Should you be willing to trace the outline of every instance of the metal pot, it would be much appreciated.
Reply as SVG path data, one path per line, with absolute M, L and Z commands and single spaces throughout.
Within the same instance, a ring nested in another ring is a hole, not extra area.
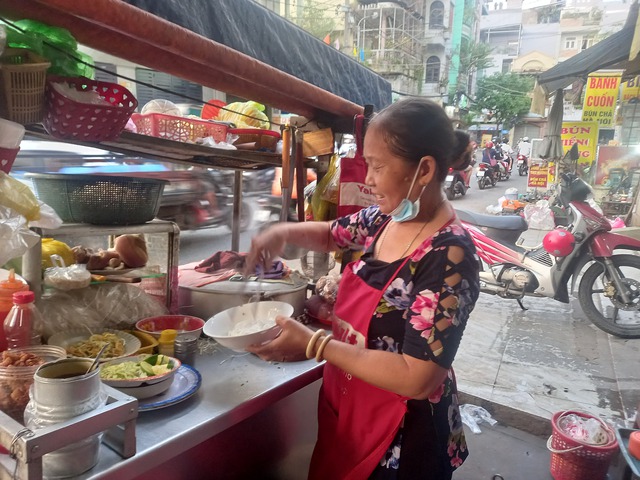
M 307 297 L 307 291 L 308 279 L 294 273 L 290 276 L 291 284 L 276 282 L 238 281 L 224 281 L 216 282 L 200 287 L 179 286 L 179 310 L 181 314 L 197 316 L 206 320 L 216 314 L 229 308 L 242 305 L 251 301 L 262 300 L 282 301 L 291 304 L 294 308 L 294 315 L 301 315 L 304 310 L 304 303 Z

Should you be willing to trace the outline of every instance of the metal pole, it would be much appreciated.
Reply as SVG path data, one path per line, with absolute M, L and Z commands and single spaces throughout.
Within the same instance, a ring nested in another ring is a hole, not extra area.
M 242 180 L 243 178 L 241 170 L 234 170 L 234 177 L 233 199 L 232 222 L 232 229 L 231 250 L 235 252 L 239 252 L 240 228 L 240 222 L 242 198 Z

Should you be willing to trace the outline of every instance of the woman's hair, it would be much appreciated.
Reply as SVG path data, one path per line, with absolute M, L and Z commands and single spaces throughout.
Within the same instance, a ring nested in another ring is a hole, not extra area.
M 382 136 L 393 154 L 417 165 L 423 156 L 432 156 L 436 161 L 438 170 L 436 179 L 441 182 L 445 179 L 448 169 L 453 158 L 453 152 L 460 148 L 465 149 L 469 143 L 469 136 L 463 146 L 458 146 L 459 139 L 454 134 L 451 120 L 446 114 L 443 108 L 431 101 L 421 98 L 410 98 L 400 100 L 387 107 L 373 117 L 369 125 L 370 129 L 375 127 Z
M 454 133 L 456 139 L 456 143 L 452 152 L 451 160 L 449 166 L 455 170 L 464 170 L 471 164 L 472 158 L 472 149 L 470 146 L 471 141 L 468 133 L 461 130 L 455 130 Z

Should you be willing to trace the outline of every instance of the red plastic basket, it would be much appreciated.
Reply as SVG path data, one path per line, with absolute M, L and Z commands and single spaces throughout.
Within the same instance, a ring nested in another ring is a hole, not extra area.
M 0 170 L 8 174 L 10 171 L 17 155 L 20 149 L 21 148 L 17 148 L 13 149 L 5 148 L 0 147 Z
M 618 443 L 615 436 L 615 432 L 602 420 L 585 412 L 571 411 L 556 412 L 552 418 L 552 434 L 547 443 L 547 447 L 551 452 L 550 472 L 554 480 L 601 480 L 606 477 L 612 457 L 618 450 Z M 609 438 L 608 442 L 602 445 L 594 445 L 583 443 L 565 434 L 557 424 L 562 417 L 570 414 L 575 414 L 585 418 L 593 418 L 600 421 Z
M 137 128 L 137 133 L 150 136 L 183 142 L 194 142 L 199 138 L 211 137 L 217 142 L 225 142 L 228 128 L 226 124 L 156 113 L 148 114 L 140 114 L 134 113 L 131 117 Z
M 45 91 L 45 114 L 43 120 L 43 124 L 48 133 L 56 138 L 90 141 L 99 141 L 116 139 L 124 128 L 127 122 L 138 103 L 132 93 L 124 87 L 114 83 L 91 80 L 83 77 L 64 77 L 48 76 Z M 111 105 L 81 103 L 66 96 L 53 87 L 53 83 L 61 83 L 80 91 L 95 91 Z

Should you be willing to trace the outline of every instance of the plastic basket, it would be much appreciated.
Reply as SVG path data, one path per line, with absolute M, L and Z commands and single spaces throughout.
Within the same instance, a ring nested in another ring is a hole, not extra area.
M 98 225 L 126 225 L 143 224 L 153 219 L 158 211 L 164 186 L 167 182 L 163 180 L 112 175 L 38 174 L 33 173 L 25 175 L 32 180 L 35 191 L 39 199 L 53 208 L 64 222 L 93 224 Z
M 239 136 L 233 143 L 235 145 L 250 143 L 255 143 L 255 150 L 262 150 L 275 151 L 277 144 L 281 137 L 279 133 L 270 130 L 245 128 L 243 129 L 229 129 L 229 133 Z
M 615 432 L 604 422 L 595 416 L 583 412 L 573 411 L 556 412 L 552 418 L 552 435 L 548 438 L 547 446 L 551 453 L 550 469 L 552 477 L 556 480 L 602 480 L 606 477 L 612 457 L 618 452 L 618 443 L 615 436 Z M 583 443 L 565 434 L 557 424 L 564 415 L 575 414 L 585 418 L 593 418 L 601 422 L 609 437 L 609 441 L 602 445 L 592 445 Z
M 134 96 L 125 87 L 109 82 L 96 81 L 83 77 L 64 77 L 48 76 L 45 89 L 45 110 L 42 122 L 48 133 L 56 138 L 89 141 L 100 141 L 116 139 L 124 128 L 128 120 L 138 104 Z M 110 104 L 97 104 L 81 103 L 65 95 L 52 86 L 57 83 L 62 84 L 80 91 L 93 91 Z
M 50 65 L 48 61 L 29 50 L 8 48 L 0 57 L 0 97 L 4 99 L 0 104 L 0 114 L 7 119 L 24 125 L 42 122 L 43 116 L 46 72 Z
M 175 141 L 186 142 L 194 142 L 199 138 L 211 137 L 217 142 L 225 142 L 228 128 L 226 124 L 157 113 L 147 114 L 140 114 L 134 113 L 131 117 L 137 128 L 137 133 L 141 134 Z

